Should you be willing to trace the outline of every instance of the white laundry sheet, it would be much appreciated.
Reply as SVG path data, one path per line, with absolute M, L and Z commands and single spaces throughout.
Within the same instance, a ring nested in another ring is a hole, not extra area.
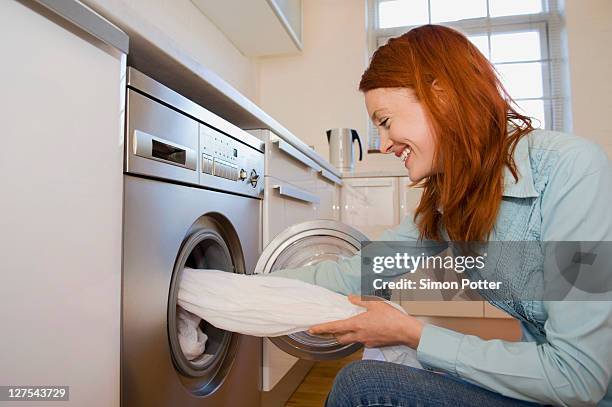
M 270 276 L 236 274 L 222 271 L 184 268 L 180 284 L 177 304 L 188 312 L 179 311 L 179 342 L 187 358 L 195 358 L 204 351 L 206 338 L 198 326 L 200 318 L 218 328 L 243 334 L 261 337 L 276 337 L 306 330 L 314 325 L 349 318 L 365 311 L 365 308 L 350 303 L 347 297 L 324 288 L 294 279 Z M 416 351 L 406 346 L 390 346 L 378 348 L 386 361 L 421 367 L 416 357 Z M 389 303 L 403 312 L 402 308 L 393 303 Z
M 202 330 L 200 326 L 201 322 L 201 318 L 179 307 L 177 314 L 177 327 L 179 344 L 184 355 L 188 360 L 194 360 L 204 353 L 206 342 L 208 338 L 207 336 Z

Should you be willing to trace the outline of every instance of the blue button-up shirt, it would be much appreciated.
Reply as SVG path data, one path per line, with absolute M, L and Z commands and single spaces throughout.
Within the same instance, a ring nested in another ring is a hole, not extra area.
M 487 299 L 520 320 L 523 328 L 523 340 L 519 342 L 482 339 L 432 325 L 424 326 L 417 352 L 418 359 L 424 367 L 445 372 L 509 397 L 555 405 L 593 405 L 612 406 L 612 301 L 498 301 Z M 558 132 L 535 130 L 518 142 L 513 156 L 520 176 L 517 183 L 507 169 L 504 174 L 504 192 L 496 224 L 490 236 L 491 241 L 612 241 L 612 167 L 606 155 L 599 146 L 582 138 Z M 360 255 L 338 262 L 326 261 L 313 266 L 281 271 L 274 275 L 298 278 L 343 293 L 360 292 Z M 535 258 L 525 266 L 509 270 L 507 277 L 510 289 L 519 293 L 529 289 L 529 284 L 541 278 L 543 258 Z M 406 217 L 399 226 L 384 233 L 380 240 L 416 241 L 420 233 L 410 216 Z

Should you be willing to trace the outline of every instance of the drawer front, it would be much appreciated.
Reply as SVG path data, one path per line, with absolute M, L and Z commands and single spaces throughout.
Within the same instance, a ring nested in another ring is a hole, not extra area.
M 265 170 L 265 174 L 295 185 L 302 185 L 314 182 L 316 175 L 321 169 L 318 164 L 303 153 L 283 140 L 272 135 L 266 142 L 265 153 L 266 161 Z
M 305 185 L 295 185 L 278 179 L 274 177 L 267 176 L 263 178 L 265 183 L 264 212 L 263 220 L 264 224 L 264 231 L 263 242 L 264 246 L 279 233 L 288 227 L 297 223 L 316 219 L 320 203 L 320 199 L 315 186 L 312 181 Z

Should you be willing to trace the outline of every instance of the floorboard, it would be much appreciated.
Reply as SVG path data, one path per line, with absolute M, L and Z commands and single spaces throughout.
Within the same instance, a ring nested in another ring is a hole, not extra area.
M 333 383 L 333 379 L 341 368 L 352 361 L 356 360 L 360 360 L 362 356 L 362 352 L 360 351 L 346 358 L 339 360 L 317 362 L 288 401 L 285 407 L 318 407 L 323 406 L 328 393 L 331 389 Z

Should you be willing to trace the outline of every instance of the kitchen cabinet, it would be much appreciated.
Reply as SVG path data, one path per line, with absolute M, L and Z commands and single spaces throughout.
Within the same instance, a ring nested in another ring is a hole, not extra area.
M 411 182 L 410 178 L 406 176 L 407 177 L 398 177 L 399 208 L 400 214 L 400 221 L 407 216 L 413 216 L 417 206 L 420 200 L 422 190 L 419 188 L 411 187 Z
M 309 220 L 316 219 L 318 211 L 320 199 L 316 194 L 316 189 L 312 188 L 305 188 L 301 189 L 287 182 L 271 176 L 264 177 L 264 190 L 269 193 L 266 197 L 267 201 L 264 205 L 264 213 L 267 213 L 264 222 L 264 232 L 265 230 L 264 246 L 277 235 L 289 226 Z
M 345 178 L 341 194 L 341 220 L 359 230 L 371 239 L 377 239 L 383 231 L 398 224 L 400 220 L 398 189 L 398 177 L 375 177 L 370 178 Z
M 263 247 L 265 247 L 281 232 L 290 226 L 310 220 L 321 219 L 339 219 L 340 202 L 339 192 L 342 180 L 316 162 L 293 145 L 269 130 L 248 130 L 265 143 L 264 199 L 263 204 Z M 301 360 L 282 351 L 268 339 L 264 339 L 263 352 L 262 388 L 264 392 L 263 398 L 273 404 L 283 403 L 297 387 L 314 362 Z
M 320 200 L 319 209 L 317 216 L 318 219 L 325 219 L 340 220 L 340 194 L 342 183 L 340 179 L 322 169 L 317 176 L 317 194 Z
M 338 220 L 340 216 L 340 193 L 342 180 L 289 143 L 270 131 L 261 129 L 248 131 L 265 142 L 265 169 L 264 178 L 265 186 L 264 191 L 265 195 L 263 213 L 263 243 L 264 247 L 281 231 L 287 227 L 304 221 L 318 219 L 333 219 Z
M 2 334 L 0 338 L 0 383 L 7 385 L 69 385 L 70 403 L 82 406 L 120 406 L 120 330 L 123 119 L 125 60 L 128 38 L 114 26 L 76 1 L 46 2 L 4 0 L 0 4 L 0 46 L 5 57 L 0 67 L 3 84 L 0 104 L 3 147 L 0 151 L 0 174 L 2 189 L 0 204 L 0 256 L 2 263 L 0 282 Z M 63 6 L 70 10 L 74 19 L 59 15 Z M 108 33 L 123 44 L 117 48 Z
M 253 57 L 301 52 L 302 46 L 302 0 L 192 0 L 195 5 L 230 39 L 243 54 Z
M 264 248 L 279 232 L 291 225 L 305 221 L 317 219 L 321 200 L 318 194 L 318 180 L 317 173 L 322 169 L 319 165 L 303 153 L 270 131 L 263 130 L 248 130 L 265 143 L 264 189 L 263 218 L 263 244 Z

